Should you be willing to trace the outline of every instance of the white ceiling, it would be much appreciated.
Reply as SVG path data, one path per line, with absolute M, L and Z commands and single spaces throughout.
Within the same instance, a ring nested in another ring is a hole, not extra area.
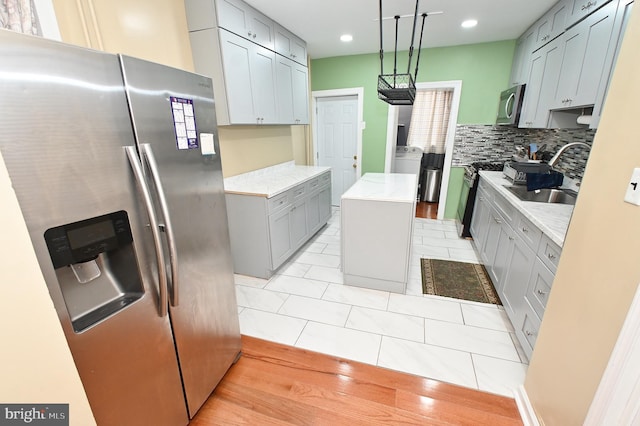
M 379 22 L 379 1 L 373 0 L 244 0 L 303 39 L 307 42 L 308 52 L 312 59 L 327 57 L 378 52 L 380 47 Z M 548 10 L 558 0 L 422 0 L 419 4 L 419 14 L 426 12 L 444 12 L 426 17 L 423 47 L 449 46 L 511 39 L 515 39 Z M 414 0 L 383 0 L 383 18 L 399 15 L 413 15 L 416 4 Z M 409 50 L 413 17 L 399 19 L 400 34 L 398 44 L 398 50 Z M 384 51 L 392 54 L 394 48 L 395 28 L 395 19 L 383 20 Z M 459 26 L 465 19 L 475 19 L 479 22 L 475 28 L 465 30 Z M 353 37 L 352 43 L 344 43 L 339 40 L 340 35 L 350 33 Z M 417 50 L 421 17 L 419 16 L 414 46 Z

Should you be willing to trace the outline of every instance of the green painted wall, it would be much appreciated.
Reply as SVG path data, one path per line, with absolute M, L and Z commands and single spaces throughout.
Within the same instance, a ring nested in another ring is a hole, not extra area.
M 457 120 L 457 124 L 491 124 L 495 122 L 499 93 L 508 87 L 510 73 L 515 46 L 515 40 L 437 48 L 422 49 L 417 80 L 422 82 L 462 80 L 462 88 L 459 112 Z M 312 91 L 360 87 L 364 87 L 364 118 L 366 125 L 363 136 L 362 173 L 384 171 L 387 127 L 388 105 L 377 98 L 377 78 L 381 71 L 378 53 L 372 54 L 315 59 L 311 61 L 311 87 Z M 452 168 L 446 205 L 445 218 L 455 218 L 462 180 L 462 168 Z M 393 74 L 393 52 L 386 52 L 385 57 L 384 69 L 385 74 Z M 398 56 L 398 73 L 404 73 L 407 69 L 407 52 L 400 52 Z M 414 74 L 417 52 L 414 52 L 413 63 L 410 73 Z
M 457 124 L 489 124 L 494 122 L 498 100 L 498 94 L 507 87 L 515 46 L 515 40 L 438 48 L 422 49 L 417 81 L 422 82 L 454 80 L 462 80 L 461 100 Z M 364 87 L 364 118 L 366 125 L 363 136 L 362 172 L 380 172 L 384 170 L 388 105 L 377 98 L 377 78 L 380 72 L 380 64 L 378 54 L 370 54 L 316 59 L 311 61 L 311 89 L 315 91 L 357 87 Z M 398 72 L 407 72 L 407 52 L 400 52 L 398 56 Z M 387 52 L 385 56 L 385 73 L 393 73 L 393 52 Z M 417 53 L 415 51 L 411 72 L 414 72 Z
M 464 167 L 452 167 L 450 173 L 448 190 L 444 217 L 448 219 L 452 219 L 456 218 L 456 214 L 459 202 L 463 179 L 464 171 Z

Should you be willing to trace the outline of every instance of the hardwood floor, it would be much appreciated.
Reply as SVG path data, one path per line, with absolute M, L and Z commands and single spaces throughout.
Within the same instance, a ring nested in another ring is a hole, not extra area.
M 190 424 L 191 426 L 232 425 L 382 425 L 412 424 L 419 425 L 522 425 L 515 401 L 512 399 L 368 365 L 248 337 L 242 336 L 243 354 L 237 363 L 232 367 Z
M 416 208 L 416 217 L 420 218 L 437 219 L 438 203 L 418 202 Z

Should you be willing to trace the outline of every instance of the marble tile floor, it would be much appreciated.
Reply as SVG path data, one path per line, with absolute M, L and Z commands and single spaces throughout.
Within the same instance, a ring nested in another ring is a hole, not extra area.
M 515 389 L 523 383 L 527 367 L 527 360 L 515 338 L 513 328 L 502 307 L 493 305 L 422 294 L 420 266 L 420 257 L 426 257 L 478 263 L 478 259 L 470 241 L 458 238 L 454 222 L 415 218 L 412 258 L 406 295 L 343 285 L 340 269 L 340 210 L 335 208 L 328 224 L 268 280 L 235 274 L 241 333 L 251 336 L 460 385 L 471 388 L 512 397 Z

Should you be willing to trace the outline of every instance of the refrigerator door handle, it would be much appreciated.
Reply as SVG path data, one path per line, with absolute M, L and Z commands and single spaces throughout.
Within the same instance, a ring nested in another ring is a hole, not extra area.
M 157 164 L 150 144 L 144 143 L 140 145 L 142 157 L 148 166 L 156 189 L 160 206 L 164 219 L 163 230 L 166 234 L 169 251 L 169 255 L 171 272 L 171 289 L 170 302 L 173 307 L 178 306 L 179 302 L 179 283 L 178 266 L 177 249 L 174 236 L 173 227 L 171 223 L 170 214 L 164 190 L 160 179 Z
M 144 202 L 148 215 L 156 253 L 156 257 L 158 269 L 159 291 L 159 313 L 161 317 L 167 316 L 168 307 L 166 267 L 158 223 L 153 207 L 153 203 L 150 192 L 146 183 L 142 169 L 135 146 L 124 146 L 125 150 L 134 175 L 142 193 Z

